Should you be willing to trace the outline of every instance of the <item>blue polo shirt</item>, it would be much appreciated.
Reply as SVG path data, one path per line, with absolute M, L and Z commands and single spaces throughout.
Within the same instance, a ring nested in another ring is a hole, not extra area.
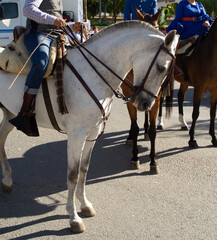
M 173 20 L 166 30 L 168 32 L 171 30 L 176 29 L 178 34 L 180 35 L 180 39 L 186 39 L 195 35 L 200 35 L 203 30 L 202 34 L 205 34 L 207 30 L 206 28 L 203 28 L 202 23 L 203 25 L 204 21 L 209 20 L 211 24 L 212 20 L 213 21 L 211 17 L 209 17 L 208 13 L 207 15 L 204 8 L 202 4 L 196 1 L 196 5 L 191 4 L 186 0 L 182 0 L 178 5 L 176 11 L 175 19 Z M 191 20 L 189 21 L 185 21 L 182 19 L 187 17 L 197 17 L 196 21 Z
M 137 20 L 137 18 L 135 10 L 135 6 L 140 11 L 142 11 L 149 14 L 153 15 L 156 13 L 157 13 L 158 8 L 157 5 L 157 0 L 126 0 L 124 8 L 124 20 Z

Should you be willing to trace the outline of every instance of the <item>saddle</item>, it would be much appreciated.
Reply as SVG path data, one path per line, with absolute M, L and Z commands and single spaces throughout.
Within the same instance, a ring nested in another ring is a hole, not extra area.
M 177 48 L 177 54 L 184 54 L 186 56 L 190 56 L 193 52 L 195 48 L 197 41 L 199 37 L 199 35 L 194 35 L 196 36 L 193 36 L 189 38 L 184 40 L 180 40 Z
M 49 79 L 55 73 L 56 86 L 57 100 L 60 113 L 64 114 L 68 112 L 65 102 L 64 94 L 62 77 L 63 69 L 64 62 L 63 61 L 66 51 L 64 47 L 65 41 L 65 35 L 61 35 L 57 40 L 53 41 L 50 50 L 50 58 L 48 68 L 43 78 L 42 85 L 42 90 L 44 98 L 46 108 L 47 108 L 48 115 L 53 126 L 57 130 L 61 132 L 61 130 L 58 125 L 55 118 L 49 92 L 46 78 L 49 76 Z M 14 41 L 6 47 L 0 55 L 0 67 L 4 70 L 8 72 L 19 73 L 26 62 L 30 55 L 24 43 L 24 35 L 26 28 L 18 26 L 14 28 L 13 36 L 14 34 Z M 27 75 L 31 68 L 31 61 L 30 60 L 22 71 L 22 73 Z
M 192 55 L 193 53 L 197 48 L 199 44 L 199 35 L 194 35 L 196 36 L 192 36 L 192 37 L 185 40 L 180 40 L 180 41 L 177 48 L 177 56 L 178 54 L 181 60 L 181 69 L 183 72 L 185 81 L 191 84 L 193 84 L 192 83 L 189 76 L 188 72 L 188 68 L 186 62 L 186 58 Z
M 24 34 L 26 29 L 24 27 L 16 26 L 13 33 L 14 37 L 14 41 L 7 45 L 0 55 L 0 66 L 2 70 L 13 73 L 19 73 L 25 64 L 30 55 L 30 54 L 26 47 L 24 43 Z M 44 76 L 45 78 L 51 75 L 56 58 L 57 54 L 57 42 L 53 40 L 50 51 L 50 58 L 48 66 L 47 71 Z M 22 74 L 26 75 L 28 74 L 30 70 L 32 65 L 31 61 L 28 61 L 28 62 L 25 67 L 22 71 Z

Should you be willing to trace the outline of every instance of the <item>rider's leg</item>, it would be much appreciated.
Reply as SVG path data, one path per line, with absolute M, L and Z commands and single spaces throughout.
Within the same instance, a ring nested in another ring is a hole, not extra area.
M 37 46 L 40 45 L 31 57 L 32 67 L 27 77 L 25 85 L 24 90 L 23 104 L 19 113 L 18 116 L 10 120 L 12 124 L 27 135 L 30 136 L 39 136 L 37 125 L 35 118 L 35 114 L 33 113 L 34 109 L 34 105 L 36 96 L 44 75 L 47 69 L 48 64 L 49 60 L 49 56 L 50 46 L 53 40 L 52 36 L 47 38 L 40 44 L 40 43 L 46 35 L 39 33 L 30 33 L 25 36 L 25 44 L 30 53 L 34 51 Z

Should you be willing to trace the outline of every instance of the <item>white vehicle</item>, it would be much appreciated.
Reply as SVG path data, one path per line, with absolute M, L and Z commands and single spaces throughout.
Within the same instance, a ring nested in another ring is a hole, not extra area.
M 3 47 L 10 43 L 13 39 L 13 30 L 15 26 L 26 26 L 26 18 L 24 17 L 22 13 L 24 4 L 25 4 L 25 0 L 0 0 L 0 46 Z M 71 21 L 82 21 L 83 23 L 83 0 L 71 1 L 73 0 L 63 0 L 63 15 L 69 17 Z

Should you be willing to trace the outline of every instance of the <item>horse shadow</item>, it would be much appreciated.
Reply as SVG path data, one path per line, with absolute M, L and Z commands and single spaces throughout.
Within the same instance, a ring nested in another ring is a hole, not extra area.
M 39 145 L 32 148 L 25 152 L 22 158 L 17 158 L 9 159 L 9 162 L 12 169 L 13 187 L 12 192 L 8 195 L 4 193 L 0 190 L 0 218 L 9 218 L 41 215 L 42 214 L 53 211 L 57 206 L 61 205 L 67 201 L 66 196 L 61 196 L 61 200 L 51 199 L 51 204 L 47 205 L 40 202 L 40 197 L 49 196 L 67 190 L 67 141 L 58 141 Z M 91 161 L 87 178 L 87 184 L 92 184 L 110 179 L 114 178 L 118 174 L 122 174 L 117 177 L 123 177 L 138 173 L 132 172 L 128 173 L 131 154 L 131 149 L 125 146 L 127 131 L 122 132 L 106 133 L 97 141 L 92 154 Z M 140 151 L 144 151 L 145 148 L 141 147 Z M 148 155 L 146 161 L 149 162 Z M 2 178 L 1 174 L 0 172 L 0 178 Z M 0 232 L 2 232 L 1 227 Z

